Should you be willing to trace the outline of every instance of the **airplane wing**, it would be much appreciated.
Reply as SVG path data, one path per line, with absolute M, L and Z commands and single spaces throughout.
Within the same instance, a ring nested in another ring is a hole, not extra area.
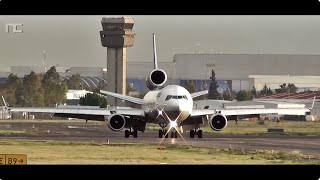
M 114 97 L 125 100 L 131 102 L 138 104 L 144 104 L 144 100 L 143 99 L 130 96 L 128 96 L 120 94 L 107 91 L 101 90 L 100 89 L 100 93 Z
M 8 107 L 9 112 L 20 112 L 41 113 L 51 113 L 55 115 L 53 116 L 60 117 L 66 117 L 83 119 L 90 120 L 104 121 L 105 120 L 105 116 L 109 116 L 114 113 L 120 114 L 122 115 L 129 116 L 144 117 L 144 111 L 141 109 L 117 109 L 95 108 L 80 108 L 82 107 L 76 108 L 46 108 L 26 107 Z
M 267 114 L 294 115 L 306 115 L 307 112 L 310 112 L 310 109 L 306 108 L 280 108 L 276 109 L 225 109 L 221 110 L 209 109 L 196 109 L 192 111 L 191 116 L 195 116 L 210 115 L 220 112 L 222 114 L 226 116 L 239 115 L 246 115 L 263 114 Z
M 208 90 L 203 90 L 205 91 L 194 92 L 196 93 L 191 93 L 191 97 L 194 98 L 199 96 L 204 95 L 208 93 Z
M 101 115 L 105 115 L 107 116 L 111 114 L 110 111 L 102 108 L 97 109 L 93 109 L 69 108 L 53 108 L 29 107 L 16 107 L 18 108 L 13 107 L 9 107 L 8 110 L 11 112 L 29 112 L 48 113 L 57 113 L 76 114 L 86 114 Z

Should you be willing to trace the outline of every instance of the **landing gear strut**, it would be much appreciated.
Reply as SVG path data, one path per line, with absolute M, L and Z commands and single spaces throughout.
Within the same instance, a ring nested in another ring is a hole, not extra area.
M 133 135 L 134 138 L 137 138 L 137 130 L 135 130 L 131 128 L 129 130 L 125 130 L 125 138 L 129 138 L 130 135 Z
M 202 130 L 193 129 L 195 130 L 190 130 L 190 138 L 194 138 L 196 134 L 198 137 L 198 138 L 202 138 Z

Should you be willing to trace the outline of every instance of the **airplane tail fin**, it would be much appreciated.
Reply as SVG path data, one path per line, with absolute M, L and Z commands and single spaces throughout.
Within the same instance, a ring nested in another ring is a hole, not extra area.
M 153 47 L 154 61 L 154 69 L 158 69 L 157 53 L 156 48 L 156 44 L 155 33 L 153 33 Z
M 2 95 L 2 99 L 6 110 L 8 109 L 8 107 L 5 100 L 3 96 Z

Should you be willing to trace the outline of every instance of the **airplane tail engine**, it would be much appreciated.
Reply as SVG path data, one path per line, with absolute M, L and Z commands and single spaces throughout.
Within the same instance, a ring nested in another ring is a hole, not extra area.
M 215 114 L 211 116 L 209 120 L 209 124 L 212 129 L 216 131 L 220 131 L 226 127 L 227 127 L 227 119 L 224 115 L 220 114 Z
M 167 75 L 164 70 L 160 69 L 154 69 L 148 76 L 146 80 L 146 84 L 149 89 L 152 90 L 154 89 L 163 87 L 167 80 Z
M 114 131 L 118 131 L 122 130 L 125 126 L 126 122 L 126 120 L 123 115 L 118 114 L 114 114 L 110 116 L 109 116 L 107 120 L 107 124 L 110 129 Z

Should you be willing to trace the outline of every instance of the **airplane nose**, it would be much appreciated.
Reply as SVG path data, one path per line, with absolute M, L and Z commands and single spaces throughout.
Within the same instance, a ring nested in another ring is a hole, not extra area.
M 188 103 L 184 102 L 185 101 L 180 101 L 178 107 L 179 105 L 179 110 L 180 112 L 189 111 Z
M 188 104 L 185 102 L 181 101 L 177 101 L 175 102 L 170 104 L 170 106 L 166 106 L 165 111 L 167 115 L 168 115 L 171 120 L 183 120 L 189 116 L 189 111 Z

